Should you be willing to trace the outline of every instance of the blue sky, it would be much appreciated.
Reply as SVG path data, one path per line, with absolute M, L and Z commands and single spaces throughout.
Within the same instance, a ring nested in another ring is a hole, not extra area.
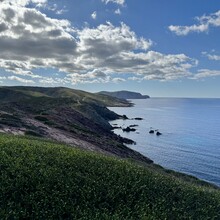
M 138 91 L 153 97 L 220 97 L 220 2 L 203 0 L 171 0 L 167 1 L 161 0 L 70 0 L 0 0 L 0 86 L 9 85 L 54 86 L 63 86 L 95 92 L 103 90 L 129 90 Z

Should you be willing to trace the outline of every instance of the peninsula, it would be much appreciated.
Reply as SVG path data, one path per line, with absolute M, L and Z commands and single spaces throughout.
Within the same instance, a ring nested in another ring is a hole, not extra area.
M 142 95 L 141 93 L 129 91 L 121 90 L 123 91 L 116 91 L 114 92 L 102 91 L 97 94 L 102 94 L 114 97 L 121 99 L 146 99 L 151 97 L 147 95 Z

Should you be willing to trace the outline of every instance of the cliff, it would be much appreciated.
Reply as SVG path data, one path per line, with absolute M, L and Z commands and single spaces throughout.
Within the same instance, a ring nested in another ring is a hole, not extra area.
M 112 132 L 112 128 L 108 121 L 123 117 L 111 111 L 106 106 L 130 106 L 131 104 L 127 101 L 104 95 L 98 94 L 94 94 L 82 91 L 65 88 L 19 87 L 0 87 L 0 132 L 24 135 L 31 135 L 50 139 L 88 150 L 98 152 L 109 155 L 113 155 L 122 158 L 132 158 L 132 159 L 144 162 L 151 163 L 151 160 L 125 146 L 124 143 L 130 143 L 133 141 L 118 136 Z

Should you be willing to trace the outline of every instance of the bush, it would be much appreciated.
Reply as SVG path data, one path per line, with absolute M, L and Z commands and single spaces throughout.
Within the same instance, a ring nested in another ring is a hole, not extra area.
M 47 122 L 48 120 L 46 117 L 42 116 L 35 116 L 34 118 L 37 120 L 44 122 Z

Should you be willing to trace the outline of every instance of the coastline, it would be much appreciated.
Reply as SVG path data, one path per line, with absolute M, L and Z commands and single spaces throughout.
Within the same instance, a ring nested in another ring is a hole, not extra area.
M 155 133 L 154 135 L 148 134 L 151 125 L 150 122 L 149 117 L 147 117 L 147 120 L 145 117 L 143 121 L 140 121 L 142 128 L 138 128 L 138 125 L 136 130 L 137 131 L 129 131 L 127 132 L 123 131 L 123 128 L 126 128 L 134 124 L 139 124 L 139 122 L 138 121 L 134 122 L 133 120 L 127 120 L 129 121 L 124 120 L 120 120 L 120 124 L 117 120 L 110 123 L 113 125 L 114 123 L 115 128 L 114 132 L 117 134 L 127 138 L 131 139 L 137 143 L 136 145 L 125 145 L 132 148 L 131 149 L 135 150 L 148 157 L 154 161 L 154 165 L 156 165 L 160 164 L 159 166 L 163 167 L 164 169 L 190 176 L 191 176 L 211 185 L 215 185 L 218 189 L 220 188 L 219 184 L 206 178 L 200 177 L 199 177 L 195 174 L 191 172 L 188 172 L 184 170 L 176 169 L 172 167 L 167 166 L 169 167 L 163 165 L 159 162 L 156 160 L 155 162 L 155 157 L 157 157 L 157 155 L 152 159 L 151 153 L 154 149 L 158 150 L 158 152 L 160 151 L 160 147 L 162 142 L 165 140 L 167 141 L 171 133 L 166 132 L 169 129 L 163 130 L 161 131 L 165 133 L 159 138 L 156 138 L 156 137 Z M 149 145 L 146 141 L 147 139 L 149 142 L 149 138 L 152 139 L 152 137 L 155 141 L 159 141 L 161 142 L 159 146 L 155 148 L 152 144 Z M 128 109 L 129 114 L 127 116 L 131 119 L 133 119 L 133 117 L 137 117 L 139 116 L 143 117 L 143 115 L 139 114 L 134 114 L 135 111 L 131 110 Z M 126 109 L 122 108 L 122 110 L 118 112 L 118 109 L 110 108 L 111 111 L 115 111 L 118 115 L 122 113 L 127 114 Z M 167 153 L 167 160 L 174 159 L 172 158 L 172 154 L 170 151 L 169 155 L 169 159 Z M 168 152 L 169 148 L 162 145 L 162 150 L 166 150 Z M 139 138 L 140 136 L 143 140 L 140 147 L 140 143 L 137 138 Z M 143 135 L 142 127 L 143 129 L 143 124 L 147 125 L 146 126 L 145 128 L 145 132 Z M 159 115 L 160 111 L 157 112 L 155 108 L 155 114 Z M 143 112 L 143 110 L 139 110 L 138 112 Z M 158 97 L 158 103 L 160 99 Z M 147 149 L 149 149 L 149 154 L 147 150 Z M 138 100 L 136 104 L 140 101 Z M 133 106 L 135 107 L 135 102 Z M 158 116 L 157 120 L 160 117 Z M 170 136 L 173 137 L 173 134 Z M 131 113 L 132 111 L 132 115 L 131 117 Z M 128 100 L 131 101 L 133 100 Z M 152 110 L 153 112 L 153 107 Z
M 129 110 L 132 105 L 134 108 L 134 103 L 101 95 L 96 95 L 81 91 L 64 88 L 22 87 L 1 87 L 0 92 L 1 99 L 0 100 L 0 131 L 6 133 L 39 137 L 65 143 L 73 147 L 81 148 L 85 150 L 94 151 L 99 153 L 124 159 L 132 160 L 145 165 L 153 164 L 152 156 L 145 155 L 138 150 L 130 148 L 124 144 L 132 143 L 131 138 L 124 138 L 116 134 L 112 131 L 112 127 L 109 123 L 110 120 L 117 119 L 124 119 L 129 118 L 124 115 L 125 111 L 121 114 L 110 111 L 106 106 L 122 106 Z M 141 118 L 137 118 L 138 114 L 135 114 L 132 121 L 134 125 L 138 122 L 142 123 Z M 138 121 L 134 122 L 135 118 Z

